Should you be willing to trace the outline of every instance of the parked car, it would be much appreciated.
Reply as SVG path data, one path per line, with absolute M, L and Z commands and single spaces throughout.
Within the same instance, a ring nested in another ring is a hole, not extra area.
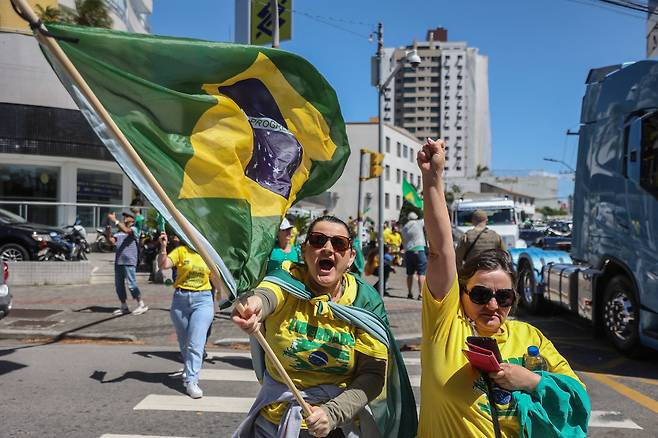
M 7 283 L 9 275 L 8 263 L 1 261 L 2 269 L 2 274 L 0 277 L 0 319 L 8 315 L 12 307 L 12 295 L 10 291 L 9 287 Z
M 19 216 L 9 211 L 0 208 L 0 260 L 5 261 L 18 261 L 39 260 L 39 256 L 44 254 L 49 242 L 53 236 L 58 236 L 62 234 L 62 230 L 44 225 L 31 223 Z

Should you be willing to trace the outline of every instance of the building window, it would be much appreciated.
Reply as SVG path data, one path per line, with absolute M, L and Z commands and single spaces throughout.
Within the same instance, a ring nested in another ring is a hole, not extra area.
M 386 153 L 390 153 L 390 139 L 391 138 L 387 137 L 385 139 L 385 145 L 386 143 L 385 150 Z
M 403 145 L 403 158 L 407 158 L 408 154 L 408 147 L 407 145 Z M 425 118 L 419 118 L 419 120 L 423 119 Z
M 408 181 L 413 185 L 414 176 L 412 172 L 410 172 L 409 175 L 409 179 Z
M 421 175 L 418 175 L 417 178 L 417 187 L 420 187 L 421 183 Z
M 407 171 L 403 171 L 403 180 L 408 180 L 407 175 L 408 177 Z
M 388 181 L 390 180 L 390 167 L 389 165 L 385 165 L 385 180 Z
M 396 195 L 396 209 L 399 210 L 400 210 L 401 206 L 400 203 L 401 199 L 400 195 Z
M 60 171 L 59 167 L 5 164 L 0 166 L 0 198 L 9 201 L 44 201 L 49 202 L 58 201 L 58 188 L 60 176 Z M 27 211 L 26 219 L 31 222 L 35 222 L 48 225 L 57 225 L 57 207 L 48 205 L 44 206 L 30 205 Z M 19 214 L 18 205 L 2 204 L 1 208 Z
M 400 184 L 401 182 L 401 173 L 400 169 L 396 169 L 396 183 Z
M 389 208 L 390 201 L 389 198 L 389 193 L 385 193 L 384 206 L 385 208 Z
M 397 142 L 397 157 L 401 157 L 401 143 L 399 142 Z
M 410 149 L 409 157 L 411 162 L 413 162 L 415 157 L 414 152 L 414 150 L 415 149 L 411 148 Z

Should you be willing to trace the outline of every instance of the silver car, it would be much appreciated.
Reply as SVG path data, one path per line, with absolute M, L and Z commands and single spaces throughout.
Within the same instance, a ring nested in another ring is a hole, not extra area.
M 8 315 L 12 307 L 12 295 L 8 286 L 7 282 L 9 275 L 9 271 L 7 262 L 2 261 L 2 274 L 0 277 L 0 319 Z

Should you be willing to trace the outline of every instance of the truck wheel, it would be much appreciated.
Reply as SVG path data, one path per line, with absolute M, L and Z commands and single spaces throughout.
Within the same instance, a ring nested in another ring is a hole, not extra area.
M 0 246 L 0 260 L 5 261 L 29 261 L 29 255 L 27 251 L 20 245 L 13 243 L 8 243 Z
M 607 285 L 604 293 L 602 309 L 602 322 L 604 331 L 606 335 L 616 348 L 626 354 L 639 353 L 639 307 L 636 300 L 634 287 L 629 279 L 624 276 L 617 276 L 612 278 Z
M 532 314 L 539 314 L 542 309 L 543 296 L 537 293 L 537 287 L 534 272 L 530 263 L 524 260 L 520 264 L 518 279 L 518 285 L 517 289 L 520 296 L 522 306 Z

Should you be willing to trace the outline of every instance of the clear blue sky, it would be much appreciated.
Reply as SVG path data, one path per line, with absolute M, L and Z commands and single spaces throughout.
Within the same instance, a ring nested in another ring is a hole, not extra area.
M 585 78 L 590 68 L 640 59 L 645 55 L 646 19 L 641 14 L 607 6 L 592 0 L 404 0 L 294 0 L 293 41 L 282 42 L 282 48 L 300 54 L 314 64 L 336 89 L 346 121 L 363 121 L 377 114 L 376 93 L 370 85 L 370 58 L 376 50 L 376 44 L 367 40 L 379 21 L 384 22 L 384 41 L 386 47 L 407 45 L 415 39 L 423 40 L 427 29 L 442 26 L 449 30 L 449 40 L 467 42 L 489 58 L 489 86 L 494 170 L 544 170 L 555 172 L 565 169 L 560 165 L 542 161 L 543 156 L 557 158 L 575 166 L 576 137 L 564 136 L 567 129 L 577 130 Z M 220 41 L 232 41 L 234 30 L 234 0 L 156 1 L 151 21 L 152 33 Z M 570 192 L 569 182 L 561 183 L 561 195 Z

